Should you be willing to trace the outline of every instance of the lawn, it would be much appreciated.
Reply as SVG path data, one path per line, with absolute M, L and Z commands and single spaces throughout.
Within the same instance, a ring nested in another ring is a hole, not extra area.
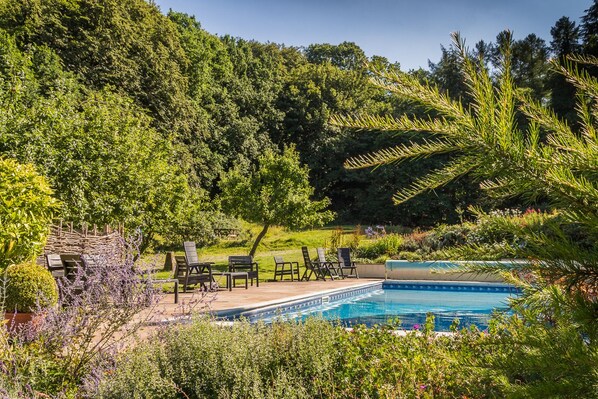
M 292 231 L 279 227 L 271 227 L 258 248 L 255 258 L 259 265 L 260 277 L 262 281 L 272 279 L 275 266 L 273 256 L 282 256 L 285 261 L 295 261 L 300 263 L 300 272 L 303 272 L 303 259 L 301 251 L 301 246 L 308 246 L 311 255 L 315 257 L 315 247 L 329 247 L 338 229 L 342 229 L 342 242 L 348 243 L 357 228 L 351 224 L 344 226 L 333 226 L 310 230 Z M 254 240 L 262 226 L 246 224 L 244 228 L 250 238 L 230 239 L 221 239 L 214 245 L 203 247 L 198 247 L 198 254 L 201 261 L 215 262 L 215 269 L 224 271 L 227 267 L 228 255 L 247 255 Z M 169 271 L 161 271 L 156 274 L 156 278 L 167 278 L 173 273 Z M 176 252 L 177 256 L 184 254 L 182 246 Z M 162 262 L 165 257 L 158 255 L 160 260 L 157 262 Z

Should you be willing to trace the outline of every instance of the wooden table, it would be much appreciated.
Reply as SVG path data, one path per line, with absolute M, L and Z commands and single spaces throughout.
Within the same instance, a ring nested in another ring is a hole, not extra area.
M 246 272 L 222 272 L 222 275 L 226 276 L 226 280 L 227 284 L 226 287 L 230 290 L 228 291 L 232 291 L 233 285 L 235 280 L 238 279 L 244 279 L 245 281 L 245 289 L 248 289 L 248 273 Z

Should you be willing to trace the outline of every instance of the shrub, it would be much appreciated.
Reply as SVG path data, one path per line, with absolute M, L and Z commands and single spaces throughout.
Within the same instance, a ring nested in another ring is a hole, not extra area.
M 403 243 L 403 237 L 396 234 L 388 234 L 370 243 L 364 245 L 357 248 L 356 255 L 360 258 L 374 259 L 383 256 L 392 256 L 398 253 Z
M 32 165 L 22 165 L 11 159 L 0 159 L 0 221 L 0 269 L 4 268 L 9 265 L 31 260 L 40 253 L 46 241 L 56 202 L 52 197 L 52 191 L 46 179 L 38 174 Z
M 241 322 L 227 328 L 216 326 L 207 319 L 200 319 L 189 325 L 172 326 L 153 336 L 148 344 L 138 346 L 122 354 L 114 369 L 104 370 L 99 385 L 85 393 L 91 397 L 102 398 L 145 397 L 160 398 L 183 397 L 191 399 L 208 398 L 424 398 L 502 397 L 490 384 L 483 368 L 471 369 L 468 365 L 476 355 L 475 344 L 486 339 L 484 335 L 465 333 L 450 337 L 433 337 L 427 326 L 420 332 L 400 336 L 391 332 L 398 326 L 372 328 L 356 327 L 351 332 L 323 320 L 309 319 L 302 323 L 275 323 L 271 326 L 257 325 Z
M 16 265 L 12 265 L 7 268 L 5 272 L 6 285 L 5 286 L 5 305 L 6 311 L 11 312 L 16 310 L 18 312 L 32 312 L 40 308 L 47 308 L 57 304 L 58 298 L 58 291 L 56 283 L 51 273 L 41 266 L 30 263 L 23 263 Z
M 44 393 L 45 397 L 68 398 L 82 397 L 76 393 L 83 384 L 92 382 L 96 376 L 93 371 L 102 369 L 104 363 L 113 364 L 117 352 L 123 345 L 131 343 L 132 336 L 152 317 L 162 317 L 152 309 L 160 299 L 159 287 L 152 283 L 151 275 L 141 274 L 139 269 L 146 270 L 155 266 L 134 264 L 133 259 L 139 253 L 139 236 L 136 241 L 123 242 L 124 253 L 119 250 L 107 251 L 93 260 L 96 267 L 78 268 L 73 279 L 61 279 L 59 305 L 47 309 L 37 323 L 30 323 L 26 328 L 18 330 L 7 343 L 5 350 L 0 352 L 0 397 L 2 397 L 2 378 L 6 376 L 16 391 L 26 393 L 30 390 Z M 41 397 L 41 395 L 21 396 L 20 397 Z M 15 269 L 13 265 L 6 270 Z

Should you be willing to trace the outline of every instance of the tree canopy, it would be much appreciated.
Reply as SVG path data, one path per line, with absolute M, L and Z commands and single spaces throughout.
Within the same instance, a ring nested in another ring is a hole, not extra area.
M 254 255 L 259 244 L 270 226 L 278 225 L 293 229 L 320 226 L 332 220 L 333 216 L 332 212 L 325 210 L 330 202 L 327 198 L 317 201 L 313 200 L 314 189 L 310 185 L 308 179 L 309 169 L 299 163 L 299 155 L 293 147 L 287 147 L 280 156 L 272 151 L 267 151 L 259 157 L 258 167 L 247 175 L 238 167 L 231 170 L 222 177 L 220 184 L 222 190 L 221 199 L 225 210 L 248 221 L 260 224 L 264 227 L 254 242 L 250 255 Z

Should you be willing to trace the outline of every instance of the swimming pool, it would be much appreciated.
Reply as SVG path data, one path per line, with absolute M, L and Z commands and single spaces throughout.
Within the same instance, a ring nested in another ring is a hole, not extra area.
M 398 317 L 403 329 L 413 329 L 425 323 L 427 312 L 435 315 L 435 331 L 449 331 L 454 320 L 458 318 L 461 327 L 475 325 L 482 330 L 488 326 L 488 322 L 493 310 L 508 310 L 508 299 L 518 293 L 516 289 L 509 285 L 497 283 L 461 282 L 444 282 L 387 281 L 353 290 L 345 290 L 335 293 L 244 312 L 228 317 L 233 318 L 244 317 L 254 322 L 260 320 L 269 323 L 277 319 L 288 320 L 299 320 L 315 316 L 338 321 L 343 325 L 348 327 L 360 324 L 369 326 L 385 324 Z

